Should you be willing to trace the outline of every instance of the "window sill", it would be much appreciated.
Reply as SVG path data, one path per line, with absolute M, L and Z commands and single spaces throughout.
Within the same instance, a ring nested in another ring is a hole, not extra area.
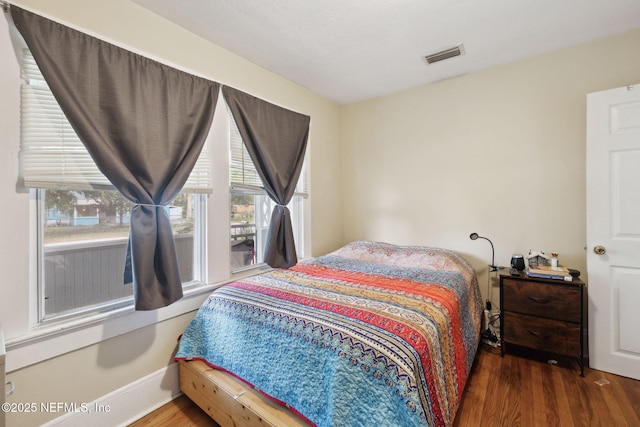
M 197 310 L 211 292 L 222 284 L 214 284 L 185 290 L 183 298 L 167 307 L 151 311 L 136 311 L 130 306 L 69 321 L 47 324 L 35 327 L 27 334 L 6 342 L 7 355 L 6 360 L 6 371 L 11 372 L 111 338 Z
M 236 273 L 227 281 L 202 286 L 186 287 L 183 298 L 167 307 L 151 311 L 135 311 L 132 305 L 71 320 L 47 323 L 34 327 L 29 333 L 6 342 L 7 355 L 6 360 L 6 371 L 11 372 L 100 342 L 151 325 L 197 310 L 211 293 L 215 289 L 229 282 L 262 273 L 272 269 L 267 264 L 260 265 Z

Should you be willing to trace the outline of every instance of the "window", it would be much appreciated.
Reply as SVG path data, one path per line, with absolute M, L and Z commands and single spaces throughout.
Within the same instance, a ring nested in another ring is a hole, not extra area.
M 267 194 L 262 185 L 261 180 L 245 147 L 234 120 L 229 111 L 230 131 L 229 141 L 230 145 L 230 172 L 229 170 L 231 200 L 230 209 L 230 227 L 231 243 L 230 268 L 233 273 L 262 264 L 264 260 L 266 242 L 272 213 L 275 203 Z M 305 201 L 307 197 L 308 178 L 307 167 L 305 162 L 296 188 L 296 192 L 288 206 L 291 214 L 296 250 L 299 258 L 304 258 L 304 221 Z
M 65 117 L 39 71 L 29 50 L 23 49 L 23 82 L 21 89 L 21 173 L 25 186 L 32 188 L 37 204 L 37 255 L 38 323 L 80 316 L 84 314 L 131 305 L 133 300 L 133 286 L 122 282 L 129 232 L 129 223 L 132 204 L 118 193 L 98 169 Z M 183 285 L 204 282 L 206 265 L 202 265 L 200 253 L 206 250 L 204 233 L 199 233 L 206 218 L 206 195 L 194 192 L 211 187 L 209 168 L 209 151 L 207 143 L 184 189 L 166 209 L 171 219 Z
M 273 205 L 259 181 L 253 185 L 245 183 L 253 167 L 241 169 L 244 179 L 230 178 L 235 169 L 229 167 L 230 134 L 228 130 L 231 119 L 220 100 L 211 134 L 185 189 L 167 209 L 172 217 L 185 298 L 157 312 L 158 318 L 133 310 L 132 286 L 123 283 L 123 267 L 127 240 L 130 204 L 122 199 L 96 167 L 53 97 L 27 49 L 19 51 L 21 80 L 11 80 L 11 85 L 20 85 L 20 133 L 20 184 L 30 189 L 30 217 L 29 286 L 19 290 L 21 296 L 11 301 L 29 301 L 27 313 L 23 304 L 16 304 L 16 310 L 21 316 L 13 332 L 25 344 L 15 349 L 21 367 L 59 354 L 60 349 L 77 348 L 111 337 L 120 332 L 132 330 L 197 309 L 212 288 L 229 280 L 233 274 L 253 274 L 267 267 L 263 262 L 264 246 Z M 308 254 L 308 198 L 305 192 L 298 192 L 289 206 L 292 213 L 298 257 Z M 230 211 L 235 222 L 253 224 L 253 229 L 234 229 L 233 234 L 253 234 L 253 242 L 242 242 L 240 261 L 231 267 L 231 242 Z M 227 188 L 231 190 L 203 194 L 203 189 L 214 184 L 216 189 Z
M 267 196 L 264 191 L 250 189 L 239 187 L 231 187 L 231 250 L 230 263 L 231 271 L 235 272 L 264 262 L 265 248 L 272 211 L 275 206 L 275 202 Z M 304 255 L 303 252 L 302 229 L 300 225 L 302 221 L 304 197 L 295 194 L 288 206 L 291 212 L 294 232 L 294 238 L 298 255 L 301 259 Z
M 132 285 L 123 283 L 123 272 L 129 234 L 130 209 L 133 205 L 116 191 L 50 190 L 39 189 L 37 193 L 39 211 L 38 222 L 41 230 L 38 247 L 42 249 L 39 254 L 40 275 L 39 288 L 41 297 L 39 303 L 39 318 L 41 322 L 131 304 L 133 293 Z M 202 277 L 194 252 L 194 231 L 198 226 L 195 216 L 198 210 L 193 207 L 202 202 L 202 194 L 181 193 L 166 210 L 171 220 L 182 279 L 185 284 L 198 280 Z
M 0 50 L 5 61 L 2 66 L 7 73 L 0 83 L 2 106 L 11 124 L 5 131 L 7 150 L 5 164 L 12 164 L 15 151 L 20 153 L 20 188 L 27 184 L 30 193 L 17 192 L 15 180 L 4 180 L 1 191 L 7 202 L 13 229 L 9 236 L 24 239 L 14 245 L 18 253 L 14 258 L 18 263 L 8 276 L 8 290 L 0 300 L 0 311 L 8 321 L 4 323 L 5 334 L 11 338 L 12 368 L 16 370 L 107 339 L 197 310 L 213 288 L 227 282 L 231 276 L 229 267 L 230 245 L 229 140 L 228 119 L 223 102 L 220 98 L 208 144 L 208 152 L 203 151 L 197 164 L 212 165 L 210 170 L 197 175 L 204 180 L 208 174 L 215 191 L 204 195 L 196 184 L 183 194 L 192 194 L 192 200 L 180 201 L 180 196 L 171 204 L 193 210 L 193 219 L 184 218 L 184 227 L 174 224 L 176 234 L 189 235 L 188 229 L 193 223 L 193 248 L 187 246 L 187 251 L 193 251 L 193 276 L 187 275 L 179 242 L 177 242 L 185 293 L 183 299 L 167 307 L 151 312 L 134 311 L 130 296 L 100 294 L 100 300 L 89 299 L 57 308 L 50 304 L 55 285 L 48 280 L 57 275 L 75 275 L 84 270 L 54 265 L 54 273 L 45 270 L 45 256 L 54 246 L 70 248 L 92 239 L 88 235 L 66 242 L 54 240 L 53 233 L 58 232 L 68 237 L 72 230 L 87 231 L 92 225 L 79 226 L 79 222 L 99 222 L 108 208 L 88 199 L 84 192 L 97 191 L 116 193 L 96 170 L 92 162 L 85 162 L 89 157 L 60 110 L 40 74 L 16 29 L 5 20 L 0 20 Z M 101 262 L 100 270 L 91 269 L 93 275 L 84 282 L 90 284 L 107 269 L 117 279 L 111 291 L 131 290 L 121 282 L 122 268 Z M 71 197 L 76 206 L 74 211 L 77 226 L 64 225 L 64 202 Z M 297 210 L 301 223 L 309 230 L 308 198 L 301 197 L 306 218 Z M 35 103 L 37 114 L 32 114 L 33 126 L 24 126 L 31 103 Z M 309 253 L 308 237 L 305 244 L 297 243 L 298 254 Z M 122 235 L 104 236 L 104 240 L 126 239 L 127 232 L 123 231 Z M 114 225 L 119 223 L 127 214 L 116 214 L 115 219 L 105 219 Z M 256 274 L 260 269 L 251 269 L 239 274 Z M 257 184 L 263 201 L 271 204 Z M 116 257 L 120 264 L 125 255 Z M 200 162 L 209 153 L 209 160 Z M 9 173 L 13 175 L 13 164 Z

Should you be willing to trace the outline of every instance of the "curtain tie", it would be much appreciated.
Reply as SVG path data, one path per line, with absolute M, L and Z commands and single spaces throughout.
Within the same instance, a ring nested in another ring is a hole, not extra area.
M 177 207 L 178 206 L 170 205 L 164 205 L 152 204 L 140 203 L 137 203 L 133 204 L 130 210 L 133 211 L 134 208 L 139 207 L 146 207 L 163 208 L 167 208 L 169 209 Z
M 167 207 L 172 208 L 170 207 L 175 207 L 177 206 L 169 205 L 163 205 L 153 204 L 135 203 L 137 204 L 133 204 L 132 209 L 138 206 L 155 207 L 159 207 L 164 208 L 162 207 Z

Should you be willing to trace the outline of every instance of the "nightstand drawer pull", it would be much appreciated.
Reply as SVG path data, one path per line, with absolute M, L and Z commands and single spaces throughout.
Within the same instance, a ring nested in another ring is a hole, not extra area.
M 529 299 L 534 302 L 541 304 L 545 304 L 551 302 L 552 300 L 548 298 L 541 298 L 532 296 L 528 296 Z
M 528 332 L 536 337 L 541 338 L 550 338 L 551 336 L 551 334 L 545 334 L 534 331 L 528 330 Z

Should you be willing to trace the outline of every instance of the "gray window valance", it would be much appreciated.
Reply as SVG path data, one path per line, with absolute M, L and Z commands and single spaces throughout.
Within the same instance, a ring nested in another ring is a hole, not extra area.
M 162 64 L 14 6 L 10 6 L 13 21 L 24 39 L 55 98 L 73 128 L 100 170 L 121 194 L 134 203 L 127 259 L 132 271 L 125 271 L 125 284 L 132 274 L 136 310 L 148 310 L 166 306 L 182 297 L 182 286 L 169 218 L 164 208 L 182 189 L 197 160 L 209 131 L 221 85 Z M 273 211 L 265 261 L 273 267 L 289 267 L 297 262 L 291 222 L 286 205 L 293 195 L 302 166 L 309 132 L 310 117 L 274 105 L 232 88 L 224 86 L 223 93 L 268 195 L 279 204 Z

